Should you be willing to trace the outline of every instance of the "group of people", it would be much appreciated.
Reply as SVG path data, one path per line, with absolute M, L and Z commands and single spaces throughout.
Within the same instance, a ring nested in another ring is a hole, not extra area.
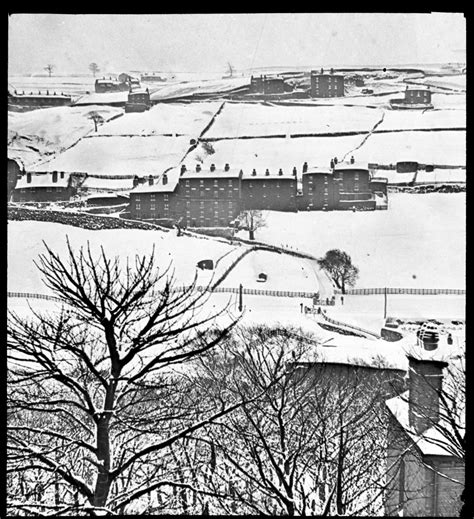
M 319 305 L 334 306 L 336 303 L 336 296 L 334 295 L 330 298 L 332 299 L 326 298 L 324 302 L 324 300 L 320 300 L 318 292 L 313 298 L 313 308 L 317 306 L 318 308 L 318 314 L 322 313 L 321 312 L 321 306 Z M 301 313 L 309 313 L 313 309 L 303 304 L 305 303 L 300 303 Z M 344 296 L 341 294 L 340 299 L 341 305 L 344 305 Z

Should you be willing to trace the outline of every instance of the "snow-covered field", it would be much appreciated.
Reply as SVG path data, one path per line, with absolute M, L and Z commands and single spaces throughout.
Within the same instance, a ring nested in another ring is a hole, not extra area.
M 43 76 L 8 76 L 8 83 L 14 87 L 19 92 L 23 91 L 29 94 L 30 92 L 37 93 L 39 89 L 44 93 L 47 89 L 51 92 L 56 91 L 57 93 L 62 92 L 73 96 L 85 93 L 87 91 L 93 92 L 95 80 L 92 75 L 84 76 L 54 76 L 50 77 L 42 75 Z
M 256 231 L 256 239 L 276 245 L 289 244 L 295 248 L 320 257 L 329 249 L 338 248 L 347 252 L 359 268 L 360 276 L 357 287 L 465 288 L 465 256 L 466 231 L 465 224 L 466 198 L 465 193 L 450 193 L 416 194 L 392 193 L 389 197 L 389 207 L 388 211 L 356 212 L 347 211 L 284 213 L 266 211 L 267 226 Z
M 215 153 L 209 155 L 201 144 L 187 156 L 185 163 L 192 168 L 196 162 L 203 162 L 204 167 L 208 167 L 213 163 L 218 167 L 222 167 L 226 163 L 249 172 L 254 168 L 263 173 L 267 167 L 272 172 L 282 168 L 284 172 L 291 171 L 295 166 L 300 173 L 302 165 L 306 161 L 310 167 L 315 166 L 329 167 L 331 158 L 336 156 L 340 158 L 360 145 L 365 136 L 359 135 L 354 136 L 332 137 L 322 137 L 255 139 L 238 139 L 222 140 L 211 143 Z
M 355 153 L 356 160 L 372 162 L 383 164 L 394 164 L 399 161 L 415 161 L 425 164 L 458 165 L 465 165 L 466 147 L 466 131 L 405 131 L 401 132 L 372 134 Z
M 54 250 L 63 255 L 66 251 L 66 237 L 68 237 L 74 250 L 90 242 L 91 250 L 97 253 L 102 245 L 108 257 L 120 256 L 123 263 L 126 257 L 134 258 L 136 254 L 143 255 L 150 254 L 154 244 L 158 266 L 166 267 L 172 259 L 178 285 L 189 284 L 198 271 L 198 285 L 207 285 L 213 272 L 197 270 L 196 265 L 199 260 L 210 258 L 216 261 L 222 256 L 233 249 L 233 246 L 221 241 L 183 236 L 177 237 L 175 232 L 170 232 L 135 230 L 107 230 L 95 231 L 54 223 L 30 221 L 8 221 L 8 290 L 17 292 L 50 293 L 42 284 L 40 275 L 33 263 L 39 254 L 44 252 L 43 240 Z M 215 278 L 222 274 L 218 266 Z
M 94 124 L 90 117 L 92 113 L 97 113 L 106 121 L 118 116 L 123 113 L 122 109 L 106 106 L 88 106 L 86 107 L 56 107 L 24 112 L 8 112 L 8 136 L 9 140 L 8 151 L 19 156 L 24 156 L 23 162 L 27 166 L 41 159 L 43 155 L 61 152 L 89 133 L 94 131 Z
M 222 104 L 222 102 L 202 102 L 190 104 L 179 103 L 159 104 L 155 105 L 148 111 L 141 113 L 126 113 L 120 118 L 100 127 L 97 135 L 155 135 L 172 134 L 187 135 L 198 137 L 211 120 Z
M 425 78 L 412 81 L 415 83 L 420 83 L 431 86 L 444 88 L 451 89 L 459 91 L 466 91 L 466 74 L 460 74 L 458 75 L 452 75 L 432 76 Z
M 396 130 L 426 129 L 439 128 L 466 128 L 466 112 L 462 110 L 432 109 L 426 111 L 414 110 L 407 110 L 403 111 L 393 110 L 386 110 L 382 123 L 377 127 L 377 131 Z
M 382 110 L 364 107 L 326 106 L 319 105 L 309 106 L 291 106 L 260 104 L 228 103 L 228 101 L 210 129 L 206 134 L 206 138 L 233 138 L 245 136 L 292 135 L 298 135 L 311 133 L 318 134 L 324 134 L 357 131 L 370 131 L 381 118 L 383 114 Z
M 156 101 L 191 96 L 195 94 L 211 94 L 230 91 L 250 85 L 250 77 L 239 77 L 241 78 L 217 79 L 202 79 L 190 81 L 184 81 L 168 83 L 164 83 L 162 86 L 158 84 L 156 91 L 152 93 L 151 97 L 152 101 Z
M 37 171 L 85 172 L 89 174 L 102 174 L 114 176 L 127 175 L 159 175 L 166 169 L 177 165 L 189 149 L 189 137 L 175 137 L 153 136 L 144 137 L 136 136 L 94 136 L 84 138 L 75 146 L 67 150 L 52 160 L 35 167 Z

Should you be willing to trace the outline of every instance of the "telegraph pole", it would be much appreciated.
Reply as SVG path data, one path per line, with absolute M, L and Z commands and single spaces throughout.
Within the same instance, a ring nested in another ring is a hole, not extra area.
M 385 287 L 384 290 L 384 319 L 386 319 L 387 315 L 387 287 Z
M 239 304 L 238 308 L 241 313 L 243 309 L 243 287 L 241 283 L 239 286 Z

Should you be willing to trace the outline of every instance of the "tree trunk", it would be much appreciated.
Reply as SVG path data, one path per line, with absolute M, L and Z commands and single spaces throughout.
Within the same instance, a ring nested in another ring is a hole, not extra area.
M 249 238 L 250 240 L 254 240 L 255 239 L 254 235 L 255 231 L 253 229 L 249 229 Z
M 341 427 L 340 432 L 340 437 L 338 454 L 337 469 L 336 497 L 337 515 L 344 515 L 344 508 L 342 496 L 342 483 L 343 461 L 344 457 L 343 448 L 343 430 Z
M 110 449 L 109 426 L 109 417 L 106 416 L 101 418 L 97 427 L 97 456 L 99 463 L 101 463 L 97 477 L 96 485 L 95 485 L 93 505 L 99 507 L 105 507 L 111 484 L 109 473 L 110 469 Z

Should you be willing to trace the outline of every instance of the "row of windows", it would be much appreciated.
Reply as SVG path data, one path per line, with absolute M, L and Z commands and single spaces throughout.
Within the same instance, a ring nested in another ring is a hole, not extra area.
M 59 192 L 64 190 L 64 188 L 60 187 L 47 187 L 46 190 L 48 192 L 55 192 L 59 191 Z M 21 194 L 22 193 L 31 192 L 36 192 L 36 188 L 29 188 L 27 189 L 20 189 Z M 38 192 L 40 192 L 44 190 L 43 188 L 38 188 Z
M 218 179 L 214 179 L 213 183 L 216 188 L 219 184 L 219 180 Z M 190 187 L 190 180 L 188 179 L 185 180 L 185 185 L 186 187 Z M 231 187 L 233 186 L 233 181 L 232 179 L 228 179 L 228 186 Z M 204 180 L 200 178 L 199 183 L 200 187 L 203 187 L 204 185 Z
M 267 187 L 275 187 L 279 188 L 281 187 L 279 181 L 277 181 L 276 184 L 271 184 Z M 258 185 L 261 185 L 262 188 L 266 188 L 267 186 L 265 182 L 261 183 L 256 184 Z M 253 188 L 254 187 L 252 182 L 249 182 L 248 185 L 249 188 Z M 291 189 L 294 185 L 294 183 L 290 181 L 289 186 Z

